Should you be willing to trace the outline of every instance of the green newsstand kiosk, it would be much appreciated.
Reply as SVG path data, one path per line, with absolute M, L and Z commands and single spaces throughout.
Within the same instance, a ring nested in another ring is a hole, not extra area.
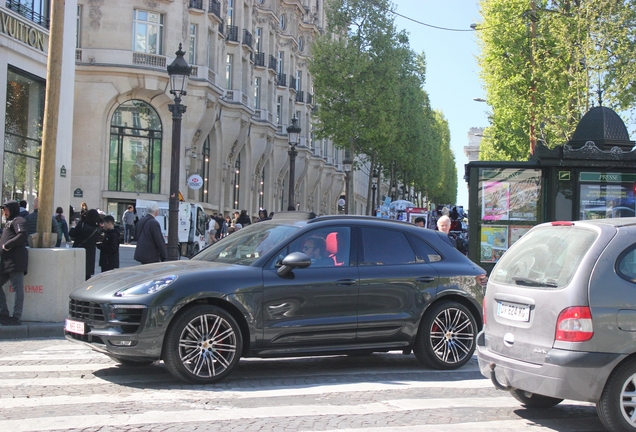
M 636 216 L 635 192 L 636 188 L 636 151 L 622 119 L 611 109 L 600 106 L 591 109 L 580 121 L 571 140 L 567 143 L 550 149 L 541 143 L 537 145 L 534 155 L 526 162 L 502 162 L 474 161 L 465 165 L 465 177 L 469 187 L 469 258 L 490 272 L 503 253 L 517 240 L 531 228 L 540 223 L 559 220 L 565 221 L 617 217 Z

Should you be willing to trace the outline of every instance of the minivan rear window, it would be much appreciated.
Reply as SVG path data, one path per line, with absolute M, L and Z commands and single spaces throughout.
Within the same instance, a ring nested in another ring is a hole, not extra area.
M 534 229 L 514 244 L 502 257 L 493 270 L 490 278 L 493 282 L 521 286 L 559 289 L 569 284 L 586 253 L 597 238 L 597 233 L 591 230 L 574 226 L 546 226 Z

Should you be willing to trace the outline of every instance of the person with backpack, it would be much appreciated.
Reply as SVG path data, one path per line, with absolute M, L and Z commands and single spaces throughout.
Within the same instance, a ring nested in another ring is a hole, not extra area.
M 57 207 L 56 212 L 55 219 L 57 223 L 58 229 L 58 234 L 56 243 L 55 247 L 60 247 L 61 245 L 62 237 L 64 237 L 66 243 L 70 242 L 69 230 L 67 221 L 65 220 L 62 207 Z

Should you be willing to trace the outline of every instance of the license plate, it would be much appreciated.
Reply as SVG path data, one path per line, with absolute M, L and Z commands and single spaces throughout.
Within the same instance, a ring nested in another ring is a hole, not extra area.
M 497 301 L 497 316 L 512 320 L 525 322 L 529 322 L 530 311 L 530 307 L 527 305 L 523 305 L 511 303 L 501 301 Z
M 85 323 L 66 319 L 65 324 L 65 330 L 68 332 L 78 334 L 85 334 Z

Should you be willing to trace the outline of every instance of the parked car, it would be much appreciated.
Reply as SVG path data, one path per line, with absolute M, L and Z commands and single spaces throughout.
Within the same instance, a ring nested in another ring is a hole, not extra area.
M 444 241 L 439 232 L 423 229 L 404 222 L 367 217 L 331 216 L 313 218 L 309 213 L 276 213 L 274 219 L 250 225 L 210 246 L 191 259 L 132 267 L 97 275 L 71 293 L 65 335 L 70 340 L 83 342 L 124 364 L 139 364 L 163 360 L 171 373 L 184 380 L 195 383 L 213 383 L 226 377 L 242 357 L 273 357 L 371 353 L 398 350 L 414 354 L 424 364 L 437 369 L 455 369 L 465 364 L 474 353 L 476 336 L 481 326 L 481 302 L 487 278 L 484 271 Z
M 489 279 L 483 305 L 484 327 L 477 338 L 479 366 L 482 374 L 491 378 L 496 387 L 510 391 L 511 395 L 527 407 L 551 407 L 566 399 L 595 402 L 600 419 L 607 429 L 614 431 L 636 430 L 636 217 L 567 222 L 551 222 L 534 227 L 508 250 L 494 267 Z

